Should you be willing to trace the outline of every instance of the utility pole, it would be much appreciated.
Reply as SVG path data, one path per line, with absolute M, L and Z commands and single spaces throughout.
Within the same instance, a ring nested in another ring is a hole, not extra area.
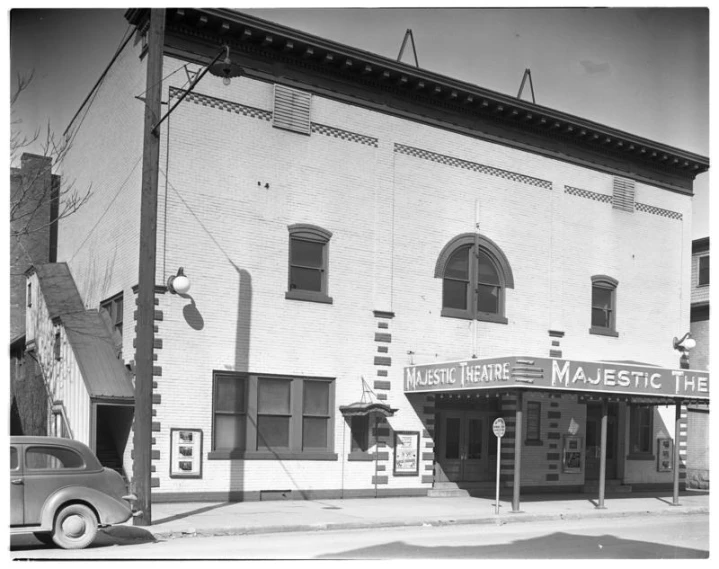
M 134 525 L 145 526 L 152 524 L 151 507 L 151 467 L 154 328 L 156 260 L 157 198 L 160 140 L 159 133 L 154 128 L 161 116 L 162 73 L 165 23 L 165 9 L 151 9 L 148 42 L 142 178 L 139 262 L 139 277 L 137 303 L 138 316 L 135 361 L 135 400 L 133 474 L 133 490 L 138 499 L 135 507 L 143 513 L 133 518 Z

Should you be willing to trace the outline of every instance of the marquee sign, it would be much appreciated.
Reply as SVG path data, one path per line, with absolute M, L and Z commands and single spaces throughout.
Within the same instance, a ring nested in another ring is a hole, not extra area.
M 697 370 L 681 370 L 615 362 L 589 362 L 550 358 L 505 357 L 409 366 L 404 371 L 404 393 L 467 390 L 481 390 L 503 388 L 521 388 L 550 390 L 577 391 L 709 400 L 709 372 Z

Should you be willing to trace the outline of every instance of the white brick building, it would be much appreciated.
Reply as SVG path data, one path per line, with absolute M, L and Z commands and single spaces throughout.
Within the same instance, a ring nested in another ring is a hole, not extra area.
M 413 394 L 405 385 L 406 368 L 446 362 L 505 359 L 515 369 L 526 361 L 616 362 L 617 373 L 657 366 L 669 378 L 679 359 L 670 339 L 689 330 L 692 181 L 709 166 L 706 158 L 229 10 L 168 10 L 162 87 L 163 113 L 182 95 L 192 77 L 226 45 L 243 74 L 228 84 L 208 73 L 162 124 L 158 218 L 153 411 L 153 500 L 403 495 L 456 486 L 480 490 L 493 481 L 497 457 L 491 423 L 501 415 L 509 426 L 502 454 L 502 478 L 511 485 L 516 457 L 514 423 L 519 388 L 510 382 L 457 391 L 445 384 Z M 149 13 L 143 10 L 127 12 L 138 33 L 111 67 L 79 129 L 62 175 L 94 188 L 89 206 L 60 224 L 57 260 L 67 263 L 86 309 L 118 306 L 123 362 L 133 368 L 138 271 L 140 187 L 146 58 L 142 39 Z M 708 374 L 700 374 L 691 388 L 653 393 L 647 389 L 528 389 L 519 396 L 526 421 L 520 439 L 522 489 L 582 490 L 598 479 L 601 402 L 608 402 L 606 478 L 624 489 L 672 484 L 673 470 L 660 467 L 658 439 L 675 438 L 674 403 L 708 399 Z M 363 384 L 394 414 L 378 421 L 341 414 L 363 397 Z M 192 285 L 187 295 L 170 294 L 165 283 L 182 266 Z M 118 445 L 130 475 L 132 437 Z M 294 111 L 292 124 L 277 124 L 285 102 Z

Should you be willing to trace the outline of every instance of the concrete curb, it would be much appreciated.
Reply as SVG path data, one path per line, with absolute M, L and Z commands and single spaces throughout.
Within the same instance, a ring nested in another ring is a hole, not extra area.
M 644 510 L 620 511 L 602 510 L 548 514 L 508 513 L 501 517 L 462 518 L 458 519 L 441 518 L 418 520 L 387 520 L 383 521 L 337 522 L 297 524 L 257 527 L 221 527 L 196 529 L 189 526 L 187 530 L 178 530 L 145 528 L 157 539 L 175 539 L 179 538 L 266 534 L 277 533 L 331 531 L 369 529 L 378 528 L 465 525 L 502 525 L 514 523 L 595 518 L 622 518 L 636 516 L 668 516 L 705 515 L 709 514 L 709 507 L 687 507 L 662 510 Z

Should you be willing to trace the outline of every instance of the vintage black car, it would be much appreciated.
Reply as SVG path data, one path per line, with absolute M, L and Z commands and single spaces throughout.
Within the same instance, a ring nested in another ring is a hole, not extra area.
M 70 439 L 46 437 L 11 437 L 10 463 L 11 489 L 11 534 L 32 533 L 44 543 L 52 542 L 66 549 L 77 549 L 86 547 L 93 542 L 99 527 L 126 522 L 132 515 L 132 501 L 137 499 L 128 492 L 126 482 L 118 472 L 102 466 L 91 450 L 84 444 Z

